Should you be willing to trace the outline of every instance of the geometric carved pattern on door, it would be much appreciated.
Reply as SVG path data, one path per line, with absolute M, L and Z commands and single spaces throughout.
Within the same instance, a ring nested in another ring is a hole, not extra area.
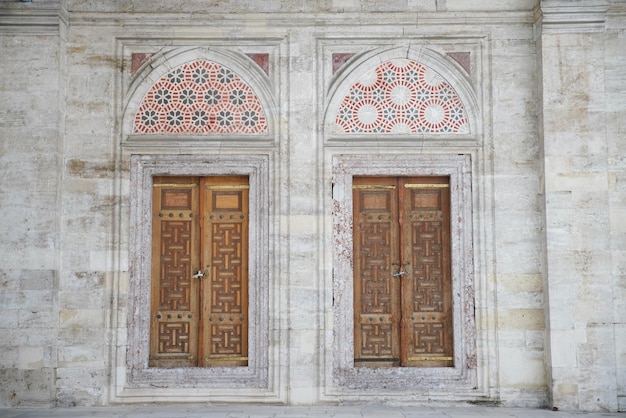
M 442 344 L 445 340 L 445 329 L 443 323 L 415 323 L 413 325 L 414 341 L 416 342 L 413 348 L 413 355 L 439 354 L 443 356 L 446 352 L 446 346 Z
M 416 278 L 414 282 L 413 297 L 415 311 L 432 312 L 439 312 L 443 311 L 444 305 L 443 296 L 444 298 L 443 279 L 442 232 L 442 226 L 440 221 L 432 222 L 422 221 L 413 223 L 412 234 L 413 256 L 413 271 Z
M 241 224 L 228 224 L 213 224 L 212 236 L 214 245 L 218 248 L 212 260 L 212 264 L 214 268 L 214 274 L 212 278 L 212 284 L 214 295 L 211 301 L 212 312 L 221 313 L 227 312 L 232 313 L 242 313 L 241 296 L 242 285 L 240 280 L 242 263 L 241 254 L 242 237 Z
M 398 257 L 398 226 L 394 215 L 397 211 L 397 192 L 394 179 L 392 185 L 382 179 L 374 184 L 367 183 L 370 179 L 359 180 L 355 177 L 354 182 L 354 278 L 355 361 L 356 365 L 381 366 L 398 365 L 400 357 L 399 334 L 399 305 L 396 301 L 399 297 L 399 289 L 397 281 L 389 280 L 389 273 L 394 262 Z
M 233 366 L 247 365 L 247 293 L 248 177 L 215 176 L 211 177 L 155 177 L 153 181 L 153 250 L 150 355 L 149 367 Z
M 159 342 L 158 353 L 175 353 L 180 354 L 189 353 L 189 343 L 190 331 L 189 322 L 173 322 L 165 323 L 159 323 L 158 338 Z
M 364 223 L 361 227 L 361 240 L 360 253 L 367 256 L 359 257 L 359 261 L 362 265 L 361 272 L 361 322 L 360 326 L 361 358 L 374 357 L 386 357 L 391 359 L 394 355 L 392 345 L 393 328 L 391 324 L 378 324 L 373 322 L 388 322 L 388 315 L 392 313 L 392 290 L 389 281 L 383 278 L 383 274 L 391 263 L 391 222 L 378 222 Z M 380 314 L 377 318 L 375 314 Z
M 203 362 L 204 366 L 244 366 L 248 364 L 248 242 L 248 203 L 249 183 L 247 177 L 207 177 L 202 192 L 202 200 L 206 208 L 203 226 L 203 254 L 204 266 L 208 273 L 208 280 L 204 281 L 206 300 L 203 306 L 203 317 L 207 319 L 203 333 L 209 336 L 202 342 Z
M 393 357 L 392 339 L 393 331 L 391 324 L 382 325 L 365 323 L 361 325 L 360 328 L 362 343 L 360 347 L 360 350 L 362 358 L 372 357 L 379 358 L 389 358 Z
M 361 271 L 362 283 L 363 288 L 361 300 L 361 312 L 365 314 L 387 313 L 391 313 L 392 306 L 391 301 L 391 290 L 389 281 L 382 277 L 390 266 L 391 228 L 391 222 L 383 222 L 379 223 L 370 223 L 361 227 L 361 236 L 362 242 L 360 248 L 360 253 L 365 256 L 358 258 L 363 265 Z
M 198 225 L 196 220 L 198 212 L 198 180 L 187 177 L 173 178 L 161 177 L 153 180 L 152 250 L 151 331 L 150 339 L 151 344 L 149 367 L 186 367 L 195 365 L 197 353 L 197 329 L 199 319 L 198 286 L 192 279 L 192 270 L 198 261 Z
M 241 324 L 235 324 L 233 325 L 212 325 L 211 330 L 211 353 L 217 355 L 223 356 L 224 355 L 242 355 L 243 345 L 242 337 L 243 333 Z
M 452 350 L 452 310 L 449 227 L 449 179 L 445 177 L 399 178 L 353 177 L 354 223 L 354 272 L 355 366 L 406 366 L 439 367 L 453 366 Z
M 441 177 L 431 178 L 412 178 L 410 183 L 405 182 L 404 212 L 406 216 L 402 228 L 410 232 L 403 246 L 403 259 L 411 261 L 411 274 L 405 277 L 406 293 L 411 294 L 402 310 L 407 318 L 406 341 L 406 357 L 409 365 L 434 366 L 452 366 L 453 347 L 452 334 L 452 308 L 450 250 L 449 179 Z
M 163 221 L 161 224 L 161 276 L 159 306 L 160 310 L 190 310 L 190 300 L 191 278 L 188 273 L 192 269 L 191 262 L 191 241 L 192 237 L 191 230 L 192 221 Z

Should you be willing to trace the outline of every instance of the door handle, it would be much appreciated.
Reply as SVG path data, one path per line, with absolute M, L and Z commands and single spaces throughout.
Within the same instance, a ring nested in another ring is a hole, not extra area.
M 409 273 L 407 269 L 404 269 L 404 270 L 392 273 L 394 277 L 399 277 L 401 276 Z
M 206 273 L 200 270 L 197 270 L 195 274 L 192 277 L 195 279 L 202 279 L 207 277 Z

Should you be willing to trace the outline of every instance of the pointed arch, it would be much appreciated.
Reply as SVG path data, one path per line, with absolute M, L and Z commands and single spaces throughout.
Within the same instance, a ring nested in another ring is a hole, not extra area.
M 325 121 L 327 135 L 409 135 L 413 134 L 438 136 L 442 134 L 467 136 L 475 133 L 477 109 L 475 97 L 469 79 L 446 57 L 428 48 L 395 47 L 372 51 L 362 56 L 341 72 L 331 87 Z
M 232 137 L 237 136 L 269 137 L 273 131 L 273 103 L 269 79 L 262 69 L 247 56 L 229 51 L 204 48 L 174 49 L 152 58 L 131 84 L 126 107 L 124 128 L 129 136 L 155 135 Z

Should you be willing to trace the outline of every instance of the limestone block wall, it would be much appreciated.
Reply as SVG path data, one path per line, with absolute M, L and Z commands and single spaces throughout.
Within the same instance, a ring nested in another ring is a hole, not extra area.
M 616 39 L 623 35 L 623 27 L 613 19 L 624 14 L 623 5 L 610 10 L 607 2 L 591 2 L 569 10 L 564 2 L 544 2 L 541 48 L 543 101 L 543 149 L 544 153 L 547 278 L 546 284 L 549 334 L 549 364 L 552 404 L 565 409 L 608 410 L 623 409 L 623 344 L 618 340 L 623 338 L 623 278 L 620 273 L 621 218 L 617 215 L 623 209 L 620 194 L 620 131 L 617 114 L 623 115 L 623 100 L 614 100 L 624 88 L 618 81 L 616 63 L 623 59 L 622 48 L 616 48 Z
M 610 275 L 612 284 L 613 315 L 615 339 L 615 358 L 617 405 L 618 411 L 626 411 L 626 285 L 624 273 L 626 270 L 624 253 L 626 232 L 624 221 L 626 213 L 626 194 L 624 174 L 625 168 L 624 164 L 626 128 L 624 117 L 626 113 L 626 75 L 624 69 L 626 61 L 626 50 L 623 46 L 626 35 L 626 26 L 623 17 L 626 12 L 622 5 L 621 9 L 617 8 L 614 13 L 607 15 L 607 35 L 604 48 L 605 54 L 604 63 L 607 121 L 607 164 L 609 188 L 608 192 L 611 265 Z
M 112 238 L 117 232 L 119 220 L 116 214 L 123 203 L 115 194 L 117 168 L 114 157 L 114 143 L 112 139 L 115 117 L 113 110 L 115 60 L 110 56 L 111 42 L 107 34 L 96 31 L 89 33 L 69 25 L 64 31 L 64 41 L 61 50 L 64 65 L 62 69 L 66 87 L 62 98 L 65 112 L 61 148 L 62 156 L 59 217 L 62 233 L 61 237 L 59 303 L 58 319 L 59 323 L 56 401 L 62 405 L 82 404 L 91 405 L 101 403 L 107 396 L 108 373 L 107 368 L 111 334 L 110 324 L 113 266 L 119 242 Z
M 0 405 L 102 405 L 127 402 L 265 402 L 303 404 L 352 402 L 409 403 L 482 401 L 521 406 L 556 406 L 562 409 L 611 410 L 626 409 L 626 335 L 623 273 L 624 205 L 624 87 L 626 12 L 619 2 L 595 1 L 570 7 L 564 2 L 527 0 L 515 2 L 450 0 L 285 2 L 189 1 L 182 6 L 170 1 L 89 2 L 36 0 L 29 2 L 0 1 L 0 98 L 0 192 L 0 331 L 7 336 L 0 344 Z M 351 388 L 335 378 L 338 354 L 334 342 L 339 311 L 335 303 L 338 246 L 333 237 L 333 161 L 361 162 L 355 155 L 371 157 L 389 173 L 408 173 L 463 160 L 468 211 L 463 272 L 469 271 L 472 338 L 464 342 L 476 356 L 466 361 L 472 386 L 426 384 L 411 376 L 412 388 L 390 378 L 392 388 Z M 136 174 L 193 170 L 228 173 L 238 166 L 262 175 L 255 182 L 263 191 L 267 212 L 260 218 L 269 248 L 261 249 L 263 326 L 253 345 L 265 351 L 255 357 L 263 367 L 252 380 L 237 372 L 173 371 L 160 380 L 137 379 L 137 349 L 146 331 L 131 329 L 147 311 L 137 307 L 141 263 L 146 254 L 136 199 L 149 195 Z M 407 59 L 430 60 L 468 100 L 472 130 L 460 137 L 382 135 L 355 140 L 327 130 L 333 91 L 377 51 L 389 53 L 404 47 Z M 134 112 L 151 82 L 193 56 L 225 60 L 243 73 L 245 82 L 262 89 L 274 116 L 263 138 L 157 136 L 146 139 L 132 130 Z M 265 68 L 255 68 L 254 53 L 266 56 Z
M 484 181 L 493 181 L 494 209 L 494 261 L 496 266 L 493 278 L 496 295 L 496 321 L 499 363 L 499 380 L 502 398 L 513 402 L 532 403 L 544 398 L 546 381 L 544 363 L 544 297 L 542 289 L 542 249 L 539 245 L 542 229 L 542 191 L 539 179 L 540 165 L 540 148 L 537 138 L 538 92 L 535 87 L 538 81 L 536 62 L 536 48 L 531 25 L 514 28 L 502 28 L 492 34 L 492 91 L 493 177 Z
M 4 337 L 0 343 L 0 404 L 7 406 L 33 405 L 47 406 L 55 403 L 56 368 L 58 363 L 57 339 L 58 332 L 60 229 L 58 215 L 59 202 L 60 164 L 59 140 L 61 117 L 59 111 L 62 78 L 59 69 L 61 58 L 56 10 L 51 11 L 39 6 L 35 20 L 45 25 L 20 28 L 22 24 L 34 22 L 15 16 L 3 16 L 0 40 L 1 73 L 0 80 L 0 209 L 2 215 L 0 238 L 0 331 Z

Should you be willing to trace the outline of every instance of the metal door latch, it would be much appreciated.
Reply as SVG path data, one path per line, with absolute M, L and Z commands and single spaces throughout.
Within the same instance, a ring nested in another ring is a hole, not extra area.
M 406 268 L 405 270 L 397 272 L 396 272 L 392 275 L 395 277 L 399 277 L 403 275 L 408 274 L 408 270 Z
M 199 270 L 193 275 L 193 278 L 197 279 L 199 278 L 203 278 L 205 277 L 205 273 L 203 271 Z

